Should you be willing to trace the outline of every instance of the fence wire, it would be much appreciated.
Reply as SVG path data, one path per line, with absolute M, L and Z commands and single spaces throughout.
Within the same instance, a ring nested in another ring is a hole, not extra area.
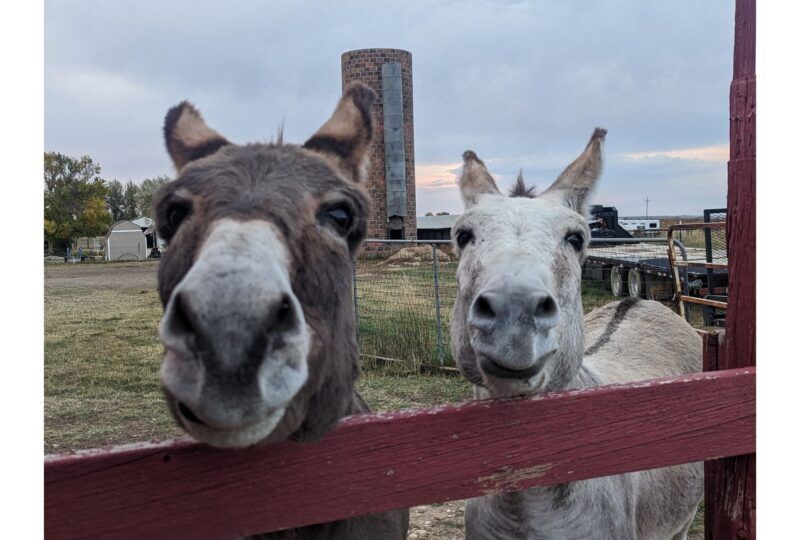
M 414 366 L 454 366 L 451 349 L 450 321 L 457 293 L 456 272 L 458 263 L 449 240 L 384 240 L 368 239 L 355 260 L 354 294 L 358 337 L 361 354 L 366 357 L 410 362 Z M 585 312 L 623 297 L 632 296 L 660 301 L 675 311 L 674 290 L 665 234 L 660 236 L 626 239 L 592 239 L 588 249 L 588 258 L 582 273 L 582 299 Z M 677 258 L 681 260 L 703 260 L 712 256 L 717 261 L 726 260 L 725 231 L 711 231 L 709 239 L 701 231 L 684 231 L 683 240 L 676 242 L 678 249 Z M 722 324 L 721 314 L 704 310 L 697 306 L 689 306 L 688 320 L 698 328 Z M 707 284 L 706 269 L 690 268 L 685 273 L 689 287 L 706 289 Z M 712 277 L 714 287 L 726 287 L 727 273 L 715 271 Z M 726 219 L 722 213 L 714 221 Z
M 355 295 L 359 345 L 363 355 L 377 358 L 404 360 L 419 365 L 452 365 L 450 346 L 450 319 L 457 291 L 455 276 L 457 264 L 449 241 L 367 240 L 355 262 Z

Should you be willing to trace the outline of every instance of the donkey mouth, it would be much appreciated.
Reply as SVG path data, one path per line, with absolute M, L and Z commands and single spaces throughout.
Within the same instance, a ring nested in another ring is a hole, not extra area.
M 490 356 L 482 355 L 480 358 L 480 367 L 486 374 L 494 377 L 506 379 L 514 379 L 527 380 L 538 374 L 542 368 L 542 362 L 538 360 L 534 364 L 527 368 L 523 369 L 512 369 L 501 364 Z
M 198 424 L 205 425 L 205 423 L 196 416 L 191 409 L 190 409 L 182 402 L 178 402 L 178 409 L 183 418 L 193 423 Z
M 218 448 L 242 448 L 255 445 L 275 439 L 274 433 L 287 409 L 283 408 L 272 411 L 266 416 L 250 424 L 229 428 L 210 425 L 198 417 L 188 406 L 178 401 L 175 406 L 175 415 L 181 427 L 196 441 Z
M 196 441 L 218 448 L 242 448 L 283 439 L 286 432 L 286 428 L 280 428 L 284 416 L 287 411 L 287 406 L 267 410 L 265 414 L 248 422 L 237 425 L 224 425 L 210 420 L 196 412 L 185 403 L 171 395 L 164 386 L 163 389 L 170 412 L 178 425 L 182 429 Z M 285 433 L 276 434 L 279 430 Z

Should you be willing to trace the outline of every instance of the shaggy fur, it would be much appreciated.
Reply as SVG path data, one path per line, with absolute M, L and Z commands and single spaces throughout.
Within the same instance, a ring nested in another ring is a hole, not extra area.
M 585 150 L 544 193 L 531 199 L 521 180 L 510 198 L 499 194 L 480 160 L 466 160 L 459 183 L 466 210 L 454 225 L 453 238 L 464 238 L 464 246 L 457 242 L 459 295 L 454 308 L 452 327 L 453 354 L 461 371 L 476 387 L 477 397 L 503 397 L 626 382 L 698 372 L 701 368 L 701 341 L 689 325 L 660 303 L 627 299 L 596 309 L 584 317 L 581 300 L 581 265 L 585 262 L 589 233 L 587 225 L 587 196 L 601 172 L 604 130 L 596 129 Z M 482 497 L 468 501 L 464 529 L 468 539 L 684 539 L 703 493 L 703 464 L 695 463 Z M 499 295 L 512 295 L 509 302 L 497 302 Z

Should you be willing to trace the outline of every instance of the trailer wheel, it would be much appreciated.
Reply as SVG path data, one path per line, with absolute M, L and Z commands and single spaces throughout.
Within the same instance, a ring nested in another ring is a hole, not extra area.
M 627 285 L 629 296 L 636 298 L 645 298 L 646 294 L 646 275 L 641 272 L 638 268 L 629 269 L 627 276 Z
M 614 265 L 611 269 L 610 274 L 610 286 L 612 293 L 615 297 L 621 297 L 627 293 L 627 272 L 622 270 L 618 265 Z

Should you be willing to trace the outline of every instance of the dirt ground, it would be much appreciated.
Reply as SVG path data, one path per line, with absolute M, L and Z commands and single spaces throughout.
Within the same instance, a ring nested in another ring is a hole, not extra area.
M 85 263 L 81 264 L 61 263 L 53 263 L 45 264 L 45 286 L 58 288 L 87 287 L 137 288 L 139 287 L 156 288 L 156 276 L 158 261 L 145 261 L 143 262 L 115 263 Z
M 463 540 L 464 508 L 464 500 L 454 501 L 443 504 L 428 505 L 411 508 L 408 540 L 418 539 L 439 540 Z

